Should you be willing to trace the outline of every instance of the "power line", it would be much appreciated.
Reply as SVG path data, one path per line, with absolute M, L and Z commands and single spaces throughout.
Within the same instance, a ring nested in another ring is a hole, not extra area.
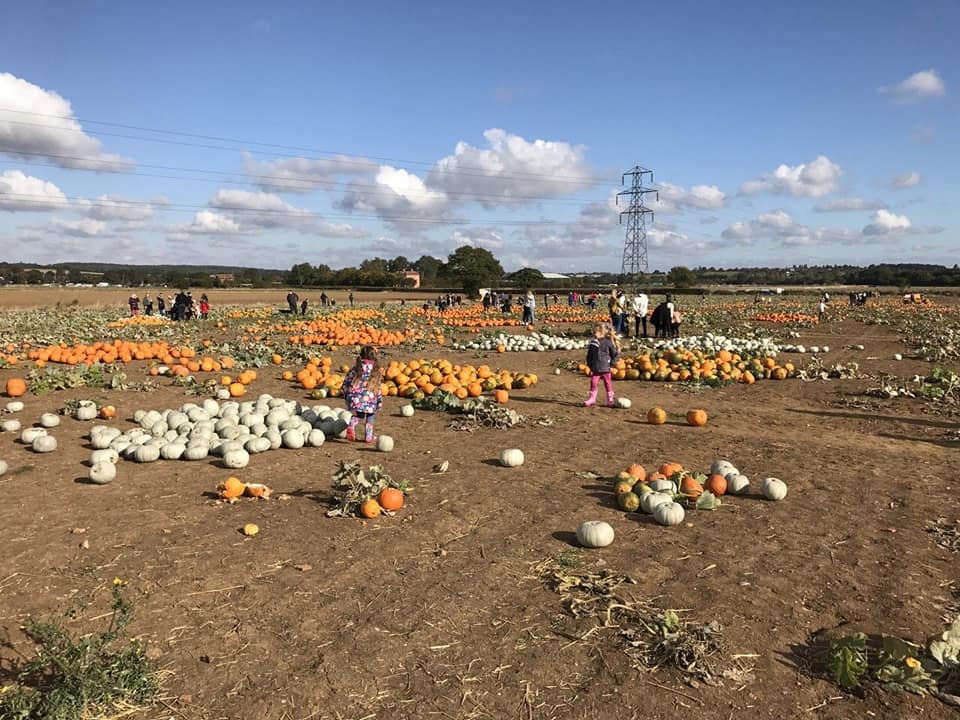
M 174 136 L 241 144 L 311 153 L 315 155 L 342 156 L 338 162 L 363 166 L 369 165 L 362 160 L 352 160 L 348 158 L 360 158 L 404 165 L 423 166 L 445 175 L 461 175 L 490 178 L 486 168 L 463 166 L 458 171 L 438 170 L 433 162 L 402 159 L 378 156 L 360 156 L 349 152 L 307 148 L 271 143 L 169 130 L 80 118 L 0 107 L 0 112 L 10 112 L 101 125 Z M 232 147 L 158 138 L 154 138 L 97 130 L 88 130 L 16 120 L 5 120 L 9 123 L 84 134 L 212 149 L 254 153 L 266 155 L 275 154 L 264 150 L 251 150 L 245 147 Z M 572 184 L 599 184 L 605 179 L 593 176 L 559 175 L 547 173 L 514 172 L 495 176 L 506 179 L 537 178 Z M 482 171 L 478 173 L 462 172 L 465 170 Z M 306 159 L 324 160 L 324 157 Z

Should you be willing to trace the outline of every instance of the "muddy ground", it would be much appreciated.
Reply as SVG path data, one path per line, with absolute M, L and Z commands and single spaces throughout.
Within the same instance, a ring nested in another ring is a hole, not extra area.
M 10 462 L 0 512 L 5 550 L 0 559 L 0 629 L 11 648 L 29 650 L 19 627 L 26 617 L 90 604 L 73 628 L 90 630 L 105 611 L 113 577 L 125 579 L 137 613 L 130 631 L 147 642 L 164 673 L 164 701 L 139 718 L 306 720 L 310 718 L 702 718 L 948 718 L 957 713 L 934 699 L 869 691 L 861 696 L 843 695 L 814 663 L 819 638 L 859 630 L 923 640 L 942 629 L 960 583 L 957 556 L 937 546 L 924 524 L 939 517 L 957 521 L 960 444 L 951 439 L 958 419 L 933 412 L 919 400 L 865 397 L 872 380 L 787 381 L 695 391 L 676 384 L 619 382 L 615 389 L 634 402 L 630 410 L 581 407 L 587 381 L 569 372 L 553 375 L 553 362 L 582 354 L 490 354 L 486 362 L 539 373 L 541 384 L 512 394 L 511 406 L 532 418 L 550 417 L 554 424 L 467 433 L 448 428 L 449 416 L 425 410 L 403 419 L 398 398 L 387 398 L 376 429 L 396 438 L 392 455 L 341 440 L 313 449 L 275 451 L 253 456 L 241 479 L 269 484 L 280 499 L 222 504 L 212 491 L 230 472 L 209 461 L 121 462 L 117 480 L 107 487 L 85 484 L 88 424 L 66 418 L 55 432 L 61 448 L 53 455 L 36 456 L 7 433 L 0 435 L 0 456 Z M 614 631 L 565 617 L 560 597 L 537 579 L 534 565 L 560 555 L 585 570 L 615 569 L 637 580 L 627 593 L 723 626 L 722 649 L 713 659 L 719 685 L 691 684 L 677 670 L 641 671 L 632 667 Z M 728 498 L 716 512 L 690 512 L 684 525 L 667 529 L 614 507 L 610 484 L 577 476 L 585 469 L 611 476 L 633 461 L 652 467 L 667 459 L 703 470 L 716 458 L 729 458 L 754 481 L 751 495 Z M 398 515 L 369 521 L 325 517 L 331 474 L 338 459 L 377 463 L 415 488 Z M 890 359 L 903 349 L 890 330 L 848 320 L 804 335 L 804 341 L 831 345 L 830 361 L 857 360 L 864 371 L 910 375 L 930 369 L 925 363 Z M 126 428 L 135 409 L 177 407 L 190 398 L 164 380 L 157 392 L 62 391 L 27 400 L 24 421 L 79 397 L 107 400 L 119 409 L 117 426 Z M 573 530 L 584 519 L 604 519 L 615 527 L 617 538 L 607 549 L 576 551 Z M 250 391 L 305 400 L 305 392 L 279 380 L 279 369 L 264 369 Z M 777 475 L 789 484 L 788 498 L 776 504 L 758 498 L 760 478 Z M 494 458 L 506 447 L 522 447 L 527 461 L 520 468 L 498 468 Z M 686 426 L 682 414 L 693 406 L 707 409 L 711 420 L 703 429 Z M 656 404 L 672 417 L 664 427 L 645 424 L 645 411 Z M 248 521 L 262 528 L 255 538 L 239 533 Z M 444 352 L 446 356 L 476 363 L 475 353 Z M 430 471 L 442 459 L 451 463 L 443 476 Z M 863 343 L 865 351 L 839 349 Z

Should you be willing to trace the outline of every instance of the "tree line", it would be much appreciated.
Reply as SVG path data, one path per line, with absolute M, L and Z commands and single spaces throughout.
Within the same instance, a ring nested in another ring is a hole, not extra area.
M 326 264 L 298 263 L 289 270 L 209 266 L 143 266 L 94 263 L 60 263 L 42 266 L 34 264 L 0 262 L 0 282 L 12 284 L 94 284 L 105 282 L 111 285 L 214 288 L 229 286 L 262 287 L 290 286 L 305 288 L 343 287 L 396 288 L 411 287 L 415 281 L 402 275 L 406 271 L 417 270 L 422 288 L 457 289 L 474 296 L 481 287 L 501 288 L 580 289 L 614 284 L 635 285 L 651 288 L 688 288 L 730 285 L 811 286 L 839 285 L 913 287 L 960 287 L 960 268 L 926 264 L 877 264 L 864 267 L 850 265 L 735 268 L 696 267 L 677 266 L 666 272 L 656 271 L 635 278 L 616 273 L 584 273 L 558 278 L 546 277 L 536 268 L 526 268 L 507 274 L 498 260 L 489 250 L 462 245 L 443 260 L 426 254 L 413 261 L 401 255 L 391 259 L 377 257 L 365 260 L 357 266 L 334 269 Z

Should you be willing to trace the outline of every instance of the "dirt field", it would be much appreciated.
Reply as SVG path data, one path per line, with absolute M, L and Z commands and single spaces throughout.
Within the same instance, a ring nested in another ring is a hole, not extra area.
M 552 374 L 556 359 L 582 359 L 578 352 L 488 355 L 487 362 L 536 371 L 541 384 L 512 394 L 511 405 L 526 416 L 553 418 L 554 424 L 466 433 L 447 428 L 450 416 L 425 410 L 403 419 L 398 398 L 387 398 L 376 429 L 397 439 L 392 455 L 335 439 L 316 449 L 280 450 L 252 456 L 242 479 L 268 483 L 282 499 L 222 504 L 212 491 L 230 473 L 215 462 L 164 461 L 142 466 L 121 460 L 117 481 L 104 487 L 85 484 L 88 424 L 66 418 L 56 432 L 61 450 L 37 457 L 7 433 L 0 434 L 0 456 L 10 463 L 0 515 L 6 551 L 0 558 L 0 621 L 7 648 L 27 649 L 18 628 L 26 617 L 89 602 L 102 611 L 113 577 L 125 579 L 138 606 L 133 632 L 147 640 L 165 671 L 165 700 L 142 718 L 228 719 L 572 718 L 955 718 L 957 713 L 935 699 L 868 691 L 861 697 L 844 694 L 815 667 L 818 640 L 842 632 L 893 633 L 920 641 L 941 630 L 960 584 L 957 556 L 936 546 L 924 523 L 942 517 L 957 521 L 960 444 L 947 438 L 957 427 L 957 418 L 929 413 L 918 400 L 864 397 L 869 380 L 789 381 L 694 391 L 677 384 L 621 382 L 615 388 L 634 402 L 631 410 L 581 407 L 587 380 L 568 372 Z M 603 519 L 615 526 L 617 540 L 604 550 L 577 550 L 581 569 L 613 568 L 637 580 L 626 593 L 722 626 L 722 650 L 714 659 L 720 685 L 687 684 L 676 671 L 642 672 L 632 668 L 613 629 L 592 630 L 596 619 L 574 621 L 563 613 L 560 597 L 537 579 L 533 565 L 574 549 L 573 530 L 584 519 Z M 610 482 L 578 478 L 587 469 L 609 477 L 636 460 L 650 468 L 667 459 L 704 470 L 717 458 L 728 458 L 754 481 L 751 495 L 726 498 L 718 511 L 689 513 L 685 524 L 669 529 L 615 507 Z M 324 517 L 335 462 L 354 459 L 384 467 L 415 488 L 398 516 L 369 521 Z M 889 359 L 904 348 L 890 329 L 847 320 L 803 337 L 833 347 L 831 361 L 856 360 L 865 372 L 924 373 L 927 363 Z M 166 381 L 156 393 L 61 391 L 27 401 L 24 420 L 61 408 L 72 397 L 100 398 L 118 406 L 118 427 L 128 428 L 135 409 L 176 407 L 190 399 Z M 254 391 L 303 400 L 307 397 L 264 367 Z M 48 302 L 123 303 L 128 293 L 64 291 Z M 759 479 L 781 477 L 790 487 L 784 502 L 758 500 Z M 494 458 L 505 447 L 523 448 L 527 462 L 520 468 L 498 468 Z M 701 429 L 682 423 L 684 411 L 703 406 L 711 421 Z M 672 414 L 664 427 L 645 424 L 645 410 L 658 404 Z M 238 532 L 249 521 L 262 529 L 253 539 Z M 0 304 L 16 308 L 19 297 L 2 290 Z M 447 357 L 478 362 L 474 353 L 442 352 Z M 430 471 L 441 459 L 451 463 L 443 476 Z M 338 350 L 335 362 L 348 362 L 352 355 Z

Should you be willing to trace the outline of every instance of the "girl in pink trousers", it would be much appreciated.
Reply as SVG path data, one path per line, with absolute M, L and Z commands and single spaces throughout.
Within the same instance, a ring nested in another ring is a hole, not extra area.
M 619 356 L 620 350 L 616 332 L 611 325 L 599 324 L 594 327 L 594 337 L 589 341 L 586 363 L 591 372 L 590 381 L 590 393 L 583 406 L 592 406 L 596 404 L 599 382 L 602 378 L 607 397 L 607 406 L 614 407 L 614 396 L 611 371 Z

